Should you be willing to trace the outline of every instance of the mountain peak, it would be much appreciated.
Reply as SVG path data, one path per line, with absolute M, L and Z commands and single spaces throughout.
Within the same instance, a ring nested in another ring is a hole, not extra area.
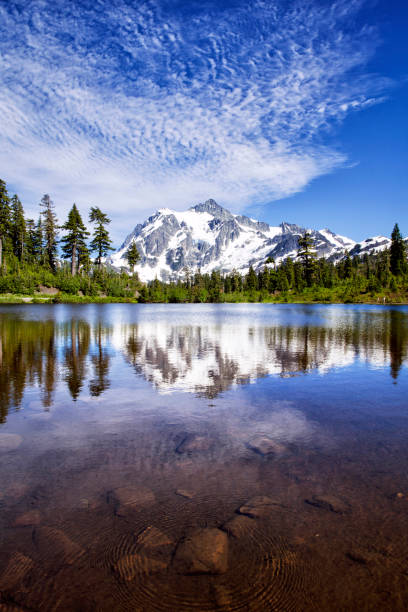
M 293 224 L 285 221 L 280 224 L 280 228 L 281 228 L 283 234 L 288 233 L 296 233 L 294 234 L 303 233 L 305 229 L 295 224 Z
M 126 252 L 131 243 L 135 243 L 140 255 L 140 260 L 136 268 L 141 281 L 150 281 L 157 277 L 164 281 L 177 280 L 184 277 L 187 267 L 193 274 L 200 269 L 202 273 L 210 273 L 215 269 L 226 275 L 234 269 L 245 275 L 251 265 L 256 271 L 263 269 L 269 256 L 278 264 L 289 257 L 295 260 L 298 256 L 298 236 L 305 231 L 302 227 L 292 223 L 284 222 L 277 227 L 240 215 L 236 215 L 221 206 L 213 198 L 183 211 L 174 211 L 164 206 L 142 224 L 138 224 L 128 236 L 122 246 L 108 260 L 115 268 L 127 267 Z M 360 254 L 380 250 L 389 246 L 389 239 L 377 237 L 357 245 L 353 240 L 326 230 L 309 230 L 314 240 L 316 255 L 336 262 L 344 257 L 346 249 L 354 254 L 353 248 Z
M 209 199 L 204 202 L 190 208 L 190 210 L 200 213 L 201 212 L 206 212 L 218 219 L 222 219 L 231 218 L 232 214 L 226 209 L 221 206 L 213 199 Z
M 174 214 L 174 211 L 166 207 L 165 207 L 157 209 L 157 213 L 160 214 L 165 215 Z

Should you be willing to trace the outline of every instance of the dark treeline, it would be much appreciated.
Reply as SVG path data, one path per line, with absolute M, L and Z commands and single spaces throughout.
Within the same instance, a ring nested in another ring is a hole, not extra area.
M 295 261 L 289 257 L 278 266 L 269 256 L 257 272 L 251 266 L 245 276 L 235 271 L 225 275 L 216 270 L 210 274 L 192 273 L 188 267 L 184 268 L 182 281 L 166 283 L 158 280 L 142 285 L 133 270 L 140 257 L 134 242 L 126 253 L 131 275 L 126 270 L 116 271 L 104 265 L 103 261 L 112 249 L 108 228 L 111 219 L 97 207 L 92 207 L 88 214 L 89 228 L 85 223 L 76 205 L 72 207 L 65 222 L 60 225 L 55 213 L 54 205 L 49 195 L 44 195 L 40 204 L 40 213 L 37 221 L 25 217 L 23 206 L 17 195 L 9 196 L 5 182 L 0 180 L 0 293 L 33 295 L 43 288 L 51 287 L 60 292 L 53 301 L 100 298 L 125 299 L 142 302 L 234 302 L 275 301 L 362 302 L 366 301 L 405 302 L 408 297 L 408 272 L 406 246 L 396 223 L 391 236 L 391 248 L 377 253 L 351 256 L 347 254 L 339 263 L 316 257 L 312 236 L 307 232 L 299 238 L 298 256 Z M 62 259 L 57 256 L 60 248 Z
M 32 295 L 43 288 L 52 287 L 64 294 L 80 296 L 110 296 L 116 298 L 133 298 L 139 285 L 137 275 L 129 276 L 125 271 L 117 272 L 103 265 L 103 260 L 112 249 L 108 228 L 111 219 L 97 207 L 91 207 L 88 218 L 90 228 L 86 226 L 76 205 L 73 205 L 65 222 L 61 225 L 57 218 L 54 205 L 48 193 L 41 199 L 39 216 L 37 220 L 26 218 L 23 206 L 17 195 L 9 196 L 5 181 L 0 180 L 0 293 L 25 294 Z M 132 261 L 134 266 L 137 261 L 133 253 Z

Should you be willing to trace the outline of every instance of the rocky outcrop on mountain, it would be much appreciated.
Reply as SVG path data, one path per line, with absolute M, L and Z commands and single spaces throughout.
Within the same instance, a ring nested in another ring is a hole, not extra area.
M 140 254 L 140 260 L 135 269 L 143 282 L 157 279 L 167 281 L 185 277 L 188 269 L 192 274 L 199 270 L 203 273 L 210 273 L 215 269 L 225 274 L 235 270 L 245 274 L 251 264 L 257 270 L 268 264 L 271 259 L 278 264 L 289 256 L 296 260 L 298 248 L 298 238 L 306 229 L 297 225 L 284 222 L 277 226 L 272 226 L 245 216 L 233 214 L 210 199 L 183 212 L 179 212 L 164 208 L 159 210 L 142 224 L 138 224 L 115 253 L 108 259 L 108 263 L 116 268 L 128 268 L 125 254 L 132 242 L 135 242 Z M 389 246 L 389 239 L 381 236 L 370 238 L 358 244 L 349 238 L 338 235 L 327 229 L 309 230 L 314 240 L 317 256 L 336 261 L 342 258 L 347 250 L 353 255 L 376 252 Z

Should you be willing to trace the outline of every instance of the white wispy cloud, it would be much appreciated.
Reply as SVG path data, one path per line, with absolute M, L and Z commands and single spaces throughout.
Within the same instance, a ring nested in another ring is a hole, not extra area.
M 0 6 L 0 164 L 2 177 L 18 190 L 30 212 L 45 191 L 52 195 L 62 216 L 74 200 L 82 207 L 98 204 L 115 218 L 114 231 L 119 239 L 139 219 L 158 206 L 181 208 L 212 196 L 236 211 L 249 204 L 271 201 L 300 191 L 313 179 L 345 163 L 343 152 L 328 144 L 329 129 L 349 113 L 380 102 L 390 84 L 386 79 L 363 72 L 378 43 L 375 30 L 352 26 L 363 0 L 344 0 L 327 3 L 312 3 L 258 0 L 250 5 L 239 1 L 224 9 L 213 2 L 177 4 L 163 0 L 138 3 L 126 0 L 111 3 L 106 0 L 66 2 L 59 0 L 10 0 Z

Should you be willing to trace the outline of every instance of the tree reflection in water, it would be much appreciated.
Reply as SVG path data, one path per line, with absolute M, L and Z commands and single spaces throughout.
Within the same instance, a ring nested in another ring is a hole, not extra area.
M 52 318 L 44 320 L 28 320 L 9 312 L 0 315 L 0 421 L 5 422 L 10 408 L 20 409 L 27 387 L 40 387 L 43 407 L 48 408 L 52 405 L 57 383 L 65 383 L 73 400 L 86 393 L 94 397 L 100 396 L 110 387 L 109 372 L 113 356 L 122 357 L 142 376 L 160 391 L 182 390 L 211 398 L 233 386 L 246 383 L 268 375 L 288 377 L 317 370 L 323 373 L 334 367 L 346 367 L 359 360 L 383 367 L 388 365 L 395 383 L 408 356 L 408 318 L 404 311 L 393 309 L 363 311 L 330 320 L 321 325 L 255 325 L 245 319 L 234 325 L 229 323 L 182 325 L 173 324 L 170 317 L 152 321 L 145 319 L 137 323 L 116 324 L 99 319 L 92 324 L 84 318 L 75 318 L 59 323 Z M 112 345 L 113 334 L 120 341 Z

